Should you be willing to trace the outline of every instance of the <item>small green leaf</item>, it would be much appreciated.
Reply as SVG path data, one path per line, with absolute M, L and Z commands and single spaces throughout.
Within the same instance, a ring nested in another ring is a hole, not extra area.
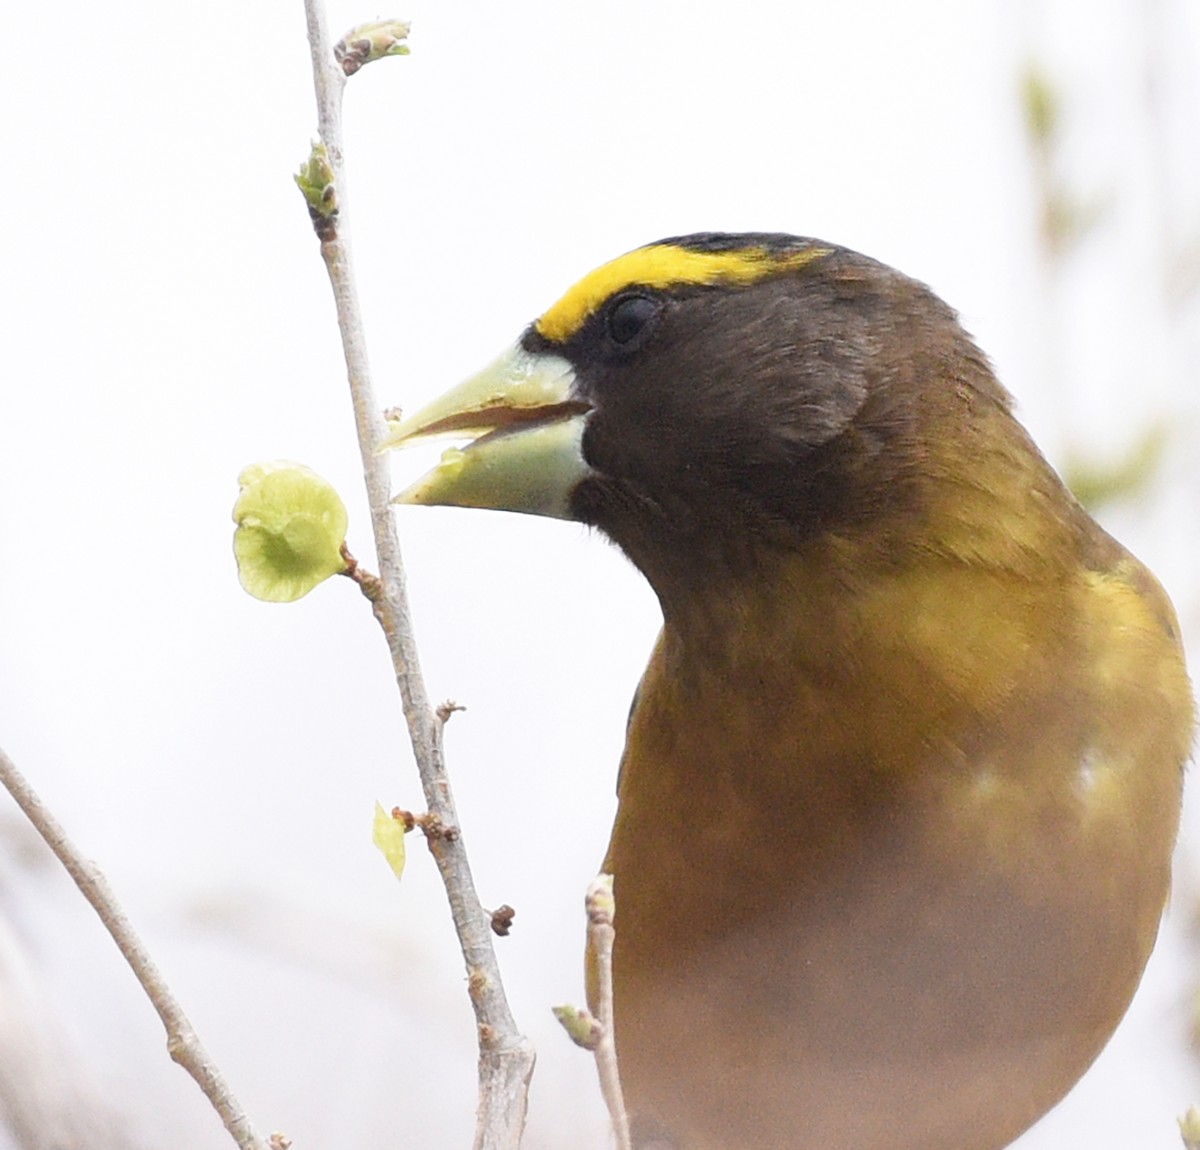
M 301 463 L 274 461 L 247 466 L 238 478 L 241 491 L 232 513 L 235 522 L 234 549 L 241 584 L 250 595 L 269 602 L 289 602 L 299 599 L 329 577 L 347 569 L 342 550 L 348 523 L 347 511 L 333 486 Z
M 397 879 L 401 879 L 405 867 L 406 857 L 405 835 L 408 831 L 404 822 L 388 812 L 376 801 L 372 833 L 372 842 L 383 854 Z

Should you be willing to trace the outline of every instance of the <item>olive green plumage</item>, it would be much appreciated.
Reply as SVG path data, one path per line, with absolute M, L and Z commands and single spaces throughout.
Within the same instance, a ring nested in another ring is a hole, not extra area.
M 401 495 L 401 501 L 492 506 L 581 519 L 608 534 L 647 576 L 662 602 L 664 627 L 632 712 L 607 865 L 615 875 L 617 1043 L 626 1095 L 643 1143 L 704 1150 L 998 1150 L 1054 1104 L 1086 1069 L 1124 1013 L 1154 941 L 1167 887 L 1193 710 L 1174 612 L 1154 577 L 1081 510 L 1012 415 L 1010 399 L 950 309 L 922 285 L 864 256 L 815 241 L 772 235 L 699 235 L 641 248 L 590 274 L 548 311 L 496 365 L 398 427 L 395 443 L 454 427 L 478 437 L 472 447 Z

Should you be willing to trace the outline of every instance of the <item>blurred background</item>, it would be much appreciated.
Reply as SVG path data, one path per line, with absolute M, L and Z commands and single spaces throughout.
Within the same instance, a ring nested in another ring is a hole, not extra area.
M 0 17 L 6 206 L 0 298 L 0 742 L 110 879 L 260 1130 L 285 1130 L 299 1146 L 469 1146 L 474 1107 L 474 1029 L 441 885 L 419 840 L 399 886 L 369 841 L 373 802 L 421 808 L 385 646 L 357 589 L 336 579 L 291 608 L 254 602 L 239 589 L 230 547 L 237 472 L 250 461 L 292 457 L 331 479 L 351 509 L 350 547 L 369 564 L 370 538 L 329 287 L 293 176 L 316 127 L 301 3 L 107 4 L 9 2 Z M 956 308 L 1017 397 L 1023 421 L 1104 522 L 1162 577 L 1197 655 L 1200 620 L 1200 6 L 1190 0 L 852 0 L 844 4 L 410 2 L 412 57 L 373 64 L 350 83 L 346 101 L 350 208 L 376 385 L 382 401 L 413 407 L 487 361 L 583 272 L 634 245 L 693 230 L 787 230 L 854 246 L 927 282 Z M 627 706 L 659 624 L 653 595 L 614 549 L 578 526 L 480 512 L 410 508 L 398 513 L 430 694 L 468 706 L 448 727 L 449 762 L 482 899 L 518 909 L 513 937 L 497 941 L 517 1018 L 539 1047 L 528 1150 L 604 1147 L 607 1131 L 590 1061 L 559 1034 L 548 1006 L 581 999 L 582 894 L 604 853 Z M 158 1023 L 90 911 L 0 794 L 0 1149 L 229 1144 L 191 1082 L 166 1057 Z M 1199 874 L 1194 793 L 1179 848 L 1175 896 L 1144 985 L 1121 1030 L 1079 1088 L 1018 1146 L 1164 1150 L 1178 1146 L 1176 1117 L 1200 1097 L 1194 1034 Z M 334 35 L 380 13 L 339 0 L 328 5 Z

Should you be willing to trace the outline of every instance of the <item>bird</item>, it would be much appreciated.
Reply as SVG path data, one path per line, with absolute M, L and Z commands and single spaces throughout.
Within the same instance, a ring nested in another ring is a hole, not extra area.
M 1195 715 L 1176 614 L 1156 577 L 1083 510 L 1015 417 L 1013 401 L 953 310 L 924 284 L 849 248 L 790 234 L 712 232 L 670 238 L 632 250 L 589 273 L 550 307 L 490 366 L 390 428 L 386 448 L 449 434 L 459 441 L 396 502 L 498 509 L 578 521 L 606 535 L 647 578 L 661 605 L 663 627 L 634 701 L 618 778 L 618 805 L 605 864 L 615 884 L 615 1044 L 636 1146 L 646 1150 L 998 1150 L 1062 1099 L 1104 1047 L 1138 986 L 1165 904 Z

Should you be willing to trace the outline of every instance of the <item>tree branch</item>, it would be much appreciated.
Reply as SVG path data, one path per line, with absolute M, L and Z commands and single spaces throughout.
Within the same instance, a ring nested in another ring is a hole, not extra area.
M 79 852 L 61 826 L 5 752 L 0 749 L 0 780 L 58 859 L 101 920 L 155 1008 L 167 1032 L 167 1046 L 170 1057 L 192 1076 L 222 1119 L 223 1124 L 242 1150 L 268 1150 L 198 1037 L 178 1001 L 174 997 L 99 869 Z
M 505 995 L 493 946 L 489 915 L 481 905 L 474 886 L 443 756 L 443 720 L 432 710 L 422 676 L 411 621 L 397 531 L 390 503 L 390 475 L 387 461 L 377 450 L 386 426 L 371 387 L 367 354 L 353 271 L 347 226 L 341 104 L 345 75 L 330 44 L 321 0 L 305 0 L 320 136 L 329 156 L 337 205 L 331 214 L 314 218 L 334 296 L 351 393 L 377 555 L 380 585 L 370 601 L 388 644 L 408 730 L 430 815 L 448 832 L 427 838 L 445 886 L 468 974 L 468 985 L 478 1027 L 480 1096 L 474 1150 L 517 1150 L 524 1126 L 528 1085 L 535 1061 L 532 1045 L 517 1029 Z
M 600 1025 L 598 1038 L 593 1049 L 603 1097 L 612 1121 L 618 1150 L 630 1150 L 631 1144 L 629 1125 L 620 1082 L 614 1031 L 613 964 L 615 902 L 612 875 L 601 874 L 589 886 L 585 900 L 588 922 L 588 945 L 595 962 L 597 1019 Z

